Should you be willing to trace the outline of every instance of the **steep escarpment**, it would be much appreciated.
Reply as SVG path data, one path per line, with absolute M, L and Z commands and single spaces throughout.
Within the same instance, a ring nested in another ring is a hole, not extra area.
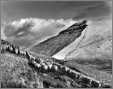
M 79 23 L 76 23 L 71 26 L 65 30 L 62 31 L 57 35 L 46 40 L 42 42 L 41 42 L 30 49 L 32 51 L 39 54 L 43 54 L 51 56 L 55 54 L 71 43 L 79 37 L 84 29 L 87 27 L 87 24 L 85 20 Z

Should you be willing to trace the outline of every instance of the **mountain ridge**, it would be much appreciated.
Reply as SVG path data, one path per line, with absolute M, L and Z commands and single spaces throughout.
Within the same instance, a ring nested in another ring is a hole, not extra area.
M 32 51 L 39 54 L 43 54 L 51 56 L 55 54 L 71 43 L 79 37 L 84 29 L 87 27 L 87 22 L 88 21 L 84 20 L 78 23 L 76 23 L 64 30 L 60 32 L 59 33 L 59 34 L 48 39 L 42 42 L 41 42 L 30 49 L 30 51 Z

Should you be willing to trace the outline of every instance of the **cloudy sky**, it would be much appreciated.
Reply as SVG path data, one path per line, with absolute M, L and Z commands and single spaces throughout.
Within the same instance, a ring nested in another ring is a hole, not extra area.
M 89 18 L 93 18 L 97 17 L 104 16 L 108 15 L 110 13 L 110 9 L 109 7 L 111 3 L 111 2 L 108 1 L 110 0 L 105 0 L 108 2 L 102 1 L 92 1 L 94 0 L 90 1 L 64 1 L 66 2 L 60 1 L 61 2 L 57 1 L 21 1 L 11 0 L 13 1 L 9 0 L 8 1 L 6 0 L 2 0 L 1 4 L 2 20 L 3 21 L 10 21 L 22 18 L 27 18 L 31 17 L 40 18 L 51 19 L 49 18 L 56 19 L 65 18 L 63 19 L 72 18 L 85 18 L 85 17 Z
M 80 19 L 86 19 L 92 21 L 105 18 L 105 17 L 109 17 L 110 14 L 111 16 L 111 12 L 112 2 L 108 0 L 104 1 L 65 1 L 25 1 L 19 0 L 21 1 L 11 0 L 2 0 L 1 5 L 1 17 L 3 25 L 4 25 L 5 22 L 5 28 L 1 27 L 6 30 L 2 31 L 1 32 L 8 36 L 8 38 L 10 37 L 20 39 L 20 38 L 25 39 L 25 38 L 27 39 L 28 37 L 32 39 L 37 38 L 35 39 L 39 38 L 40 39 L 52 36 L 57 33 L 61 31 L 61 29 L 68 25 L 68 26 L 76 22 L 76 20 Z M 20 42 L 22 42 L 21 40 Z

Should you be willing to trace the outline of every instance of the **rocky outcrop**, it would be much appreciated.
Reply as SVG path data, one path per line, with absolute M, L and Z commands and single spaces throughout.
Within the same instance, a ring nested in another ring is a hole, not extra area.
M 22 87 L 35 88 L 41 88 L 45 87 L 47 88 L 52 87 L 56 88 L 75 87 L 85 88 L 89 87 L 93 88 L 104 87 L 111 87 L 110 85 L 106 85 L 103 83 L 88 76 L 86 75 L 88 74 L 84 74 L 80 71 L 79 71 L 75 68 L 69 67 L 65 65 L 63 61 L 57 61 L 57 59 L 49 59 L 45 57 L 45 59 L 42 58 L 38 56 L 33 56 L 32 53 L 29 52 L 25 50 L 22 50 L 21 48 L 9 43 L 9 42 L 2 40 L 1 43 L 2 44 L 1 51 L 2 55 L 1 64 L 1 75 L 2 75 L 0 79 L 1 79 L 1 87 L 7 87 L 11 88 L 14 87 L 18 88 Z
M 71 26 L 65 30 L 62 31 L 57 35 L 46 40 L 42 42 L 41 42 L 30 49 L 32 51 L 39 54 L 42 54 L 51 56 L 55 54 L 71 43 L 79 37 L 84 29 L 87 27 L 87 21 L 83 20 L 85 21 L 79 22 L 81 23 L 76 23 Z

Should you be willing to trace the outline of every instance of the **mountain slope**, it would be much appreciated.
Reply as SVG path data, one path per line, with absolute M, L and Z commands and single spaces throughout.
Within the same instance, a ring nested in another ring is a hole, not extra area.
M 96 20 L 97 21 L 92 21 L 92 22 L 88 24 L 88 28 L 86 30 L 87 32 L 85 34 L 84 40 L 83 38 L 82 41 L 77 42 L 80 44 L 76 45 L 77 41 L 74 41 L 73 43 L 66 47 L 62 50 L 53 56 L 56 58 L 61 57 L 62 57 L 62 59 L 64 58 L 66 60 L 72 60 L 76 62 L 78 64 L 88 66 L 91 68 L 95 69 L 99 71 L 103 71 L 107 73 L 112 73 L 112 20 L 110 19 L 103 19 L 98 21 Z M 60 56 L 61 55 L 63 56 Z
M 1 74 L 0 79 L 1 87 L 4 88 L 77 88 L 77 87 L 81 88 L 85 88 L 90 87 L 90 88 L 101 87 L 111 87 L 110 83 L 106 84 L 106 82 L 101 82 L 101 80 L 103 80 L 101 76 L 99 76 L 98 75 L 102 75 L 107 76 L 103 79 L 108 80 L 112 79 L 108 74 L 100 72 L 97 73 L 98 78 L 98 79 L 95 80 L 94 73 L 88 72 L 85 74 L 84 72 L 85 66 L 84 67 L 84 68 L 81 67 L 77 64 L 73 62 L 72 62 L 71 66 L 69 62 L 65 62 L 52 58 L 44 58 L 40 56 L 33 56 L 32 53 L 29 52 L 25 50 L 22 50 L 21 48 L 6 41 L 2 40 L 1 45 L 2 43 L 1 52 L 1 59 L 0 64 L 1 62 L 0 68 Z M 80 69 L 81 71 L 81 68 L 83 72 L 77 70 L 76 68 Z M 88 76 L 90 74 L 92 74 L 92 77 Z M 88 75 L 87 74 L 87 73 L 90 73 Z M 88 70 L 90 69 L 85 69 Z
M 80 43 L 78 47 L 76 47 L 69 52 L 67 53 L 69 54 L 65 55 L 65 58 L 69 59 L 70 58 L 79 59 L 77 58 L 82 59 L 84 60 L 85 58 L 86 60 L 89 59 L 96 59 L 96 58 L 104 61 L 105 60 L 112 60 L 112 20 L 107 18 L 108 19 L 105 19 L 97 21 L 93 21 L 88 24 L 87 33 L 85 34 L 85 38 Z
M 83 31 L 81 36 L 73 42 L 63 49 L 54 55 L 55 59 L 56 58 L 64 59 L 67 58 L 67 60 L 70 58 L 76 58 L 77 60 L 78 56 L 80 56 L 78 57 L 86 56 L 85 54 L 86 52 L 84 49 L 88 49 L 90 51 L 88 52 L 87 50 L 87 55 L 88 53 L 90 58 L 91 57 L 94 57 L 95 55 L 99 56 L 96 54 L 100 54 L 101 56 L 105 57 L 105 55 L 110 58 L 111 57 L 112 59 L 112 51 L 111 53 L 112 49 L 112 22 L 111 18 L 106 17 L 106 19 L 104 18 L 96 20 L 88 20 L 88 27 Z M 79 50 L 79 48 L 82 52 L 82 53 Z M 89 53 L 93 53 L 92 55 Z M 72 55 L 69 54 L 73 53 L 72 54 Z M 69 57 L 66 57 L 67 55 Z M 86 60 L 88 57 L 88 55 L 87 57 Z M 83 55 L 81 54 L 83 53 Z M 78 55 L 77 57 L 76 55 Z M 102 52 L 102 55 L 101 54 Z
M 65 30 L 61 31 L 59 34 L 44 41 L 36 45 L 29 50 L 39 54 L 42 54 L 51 56 L 55 54 L 71 43 L 79 37 L 84 29 L 87 27 L 86 22 L 85 20 L 79 23 L 76 23 L 71 26 Z

